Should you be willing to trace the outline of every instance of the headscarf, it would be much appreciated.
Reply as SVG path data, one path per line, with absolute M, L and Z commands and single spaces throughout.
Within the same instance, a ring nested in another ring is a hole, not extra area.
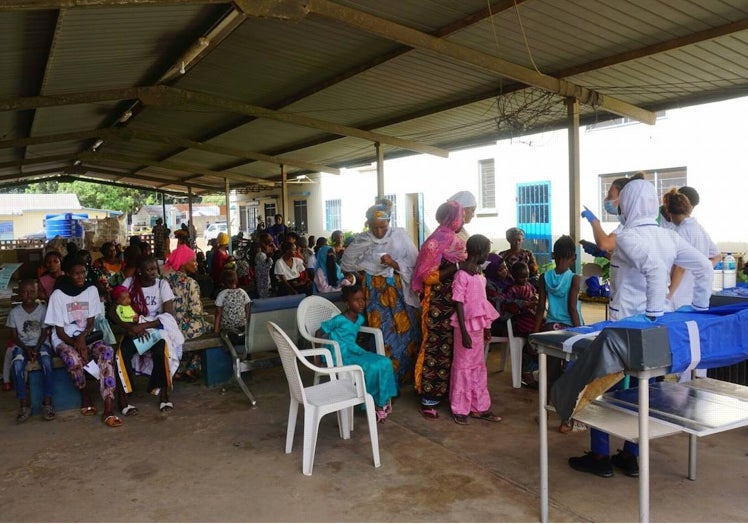
M 91 282 L 84 280 L 84 284 L 80 287 L 74 284 L 71 276 L 67 275 L 62 275 L 55 280 L 54 290 L 59 290 L 69 297 L 75 297 L 77 296 L 89 287 L 95 285 Z M 83 265 L 78 262 L 75 262 L 70 269 L 75 265 Z
M 220 232 L 217 237 L 217 245 L 220 246 L 228 246 L 229 244 L 229 238 L 227 233 L 225 232 Z
M 463 208 L 473 208 L 477 207 L 477 201 L 475 196 L 469 191 L 460 191 L 447 199 L 447 201 L 452 201 L 456 202 Z
M 390 213 L 391 209 L 390 206 L 382 204 L 377 204 L 369 208 L 366 213 L 367 222 L 370 223 L 377 219 L 390 221 Z
M 467 256 L 465 242 L 456 233 L 462 227 L 463 219 L 463 208 L 455 201 L 449 201 L 439 206 L 436 217 L 440 225 L 426 240 L 421 247 L 417 258 L 411 288 L 418 293 L 423 290 L 424 280 L 440 267 L 442 259 L 452 263 L 465 260 Z
M 659 202 L 656 190 L 652 183 L 644 180 L 632 180 L 623 188 L 619 194 L 619 206 L 625 228 L 632 227 L 644 224 L 656 224 L 656 219 L 659 209 Z
M 335 258 L 334 253 L 330 254 L 333 247 L 326 245 L 321 247 L 320 247 L 316 255 L 317 264 L 317 268 L 322 270 L 324 273 L 328 284 L 333 287 L 337 287 L 344 278 L 344 275 Z M 331 270 L 330 264 L 334 264 L 334 274 L 331 274 L 330 268 Z
M 177 271 L 181 270 L 182 266 L 196 258 L 195 251 L 190 248 L 185 244 L 179 244 L 175 250 L 170 253 L 165 264 L 168 268 Z
M 503 262 L 503 258 L 499 255 L 495 253 L 490 253 L 487 257 L 487 265 L 484 272 L 484 276 L 489 280 L 493 282 L 498 285 L 499 281 L 498 271 L 500 266 Z

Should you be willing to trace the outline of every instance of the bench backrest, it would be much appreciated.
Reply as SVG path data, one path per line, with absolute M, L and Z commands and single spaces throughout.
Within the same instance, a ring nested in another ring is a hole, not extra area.
M 252 304 L 250 320 L 248 327 L 245 333 L 246 354 L 270 351 L 276 351 L 276 346 L 268 331 L 266 324 L 268 320 L 275 322 L 289 337 L 293 341 L 298 340 L 298 329 L 296 323 L 296 312 L 298 305 L 305 296 L 304 294 L 279 297 L 274 297 L 254 300 Z

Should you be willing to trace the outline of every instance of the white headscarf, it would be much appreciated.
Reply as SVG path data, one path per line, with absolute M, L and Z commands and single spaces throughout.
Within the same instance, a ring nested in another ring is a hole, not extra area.
M 460 191 L 447 199 L 447 201 L 454 201 L 458 203 L 464 208 L 473 208 L 477 207 L 477 201 L 475 196 L 469 191 Z
M 643 180 L 632 180 L 626 184 L 619 194 L 619 206 L 624 222 L 626 228 L 644 224 L 656 223 L 656 218 L 659 211 L 659 201 L 655 187 L 651 182 Z

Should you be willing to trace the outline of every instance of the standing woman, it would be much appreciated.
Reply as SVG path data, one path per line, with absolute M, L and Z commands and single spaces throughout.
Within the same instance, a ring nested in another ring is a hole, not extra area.
M 465 229 L 463 225 L 470 223 L 474 216 L 477 205 L 477 201 L 474 195 L 469 191 L 460 191 L 446 200 L 457 202 L 463 209 L 463 215 L 464 219 L 463 224 L 457 234 L 462 240 L 466 242 L 470 235 Z
M 81 261 L 75 260 L 70 263 L 70 274 L 57 281 L 55 290 L 50 297 L 44 324 L 53 326 L 52 339 L 53 346 L 64 363 L 75 385 L 81 392 L 81 413 L 86 416 L 95 415 L 96 410 L 86 389 L 86 376 L 83 367 L 91 360 L 95 361 L 99 369 L 99 388 L 104 404 L 102 419 L 107 426 L 117 427 L 122 425 L 122 420 L 113 414 L 116 386 L 116 376 L 114 372 L 114 350 L 101 339 L 87 343 L 86 338 L 94 331 L 94 319 L 102 310 L 98 290 L 94 285 L 86 282 L 86 267 Z
M 467 260 L 466 243 L 456 234 L 463 226 L 463 209 L 456 201 L 449 201 L 439 206 L 436 217 L 440 225 L 424 242 L 418 255 L 411 286 L 414 291 L 421 294 L 422 317 L 421 324 L 423 337 L 415 368 L 415 388 L 421 396 L 421 414 L 428 419 L 438 419 L 437 407 L 442 400 L 449 399 L 450 372 L 453 353 L 453 336 L 454 330 L 450 320 L 456 309 L 452 297 L 452 285 L 455 273 L 460 269 L 460 262 Z
M 210 265 L 210 274 L 216 287 L 221 285 L 221 276 L 225 265 L 229 259 L 228 249 L 229 243 L 229 239 L 228 234 L 224 232 L 220 232 L 217 237 L 216 243 L 217 247 L 212 257 Z
M 356 235 L 350 245 L 345 249 L 340 266 L 345 273 L 359 272 L 366 299 L 367 326 L 382 329 L 386 353 L 392 360 L 398 383 L 410 382 L 413 378 L 414 361 L 420 341 L 420 334 L 417 311 L 420 306 L 418 298 L 411 288 L 411 279 L 418 251 L 407 232 L 403 228 L 390 227 L 391 202 L 384 201 L 369 208 L 366 213 L 368 230 Z
M 275 244 L 272 237 L 269 233 L 264 232 L 259 235 L 259 250 L 255 256 L 255 270 L 257 293 L 260 298 L 266 298 L 271 296 L 271 282 L 270 271 L 273 267 L 274 263 L 273 255 L 275 251 Z
M 168 393 L 172 386 L 171 377 L 176 372 L 181 355 L 184 338 L 173 316 L 174 295 L 167 281 L 159 277 L 157 261 L 152 257 L 142 259 L 137 273 L 122 283 L 128 289 L 132 298 L 132 306 L 136 313 L 144 318 L 142 322 L 135 324 L 124 324 L 116 314 L 114 308 L 110 309 L 109 319 L 124 329 L 127 333 L 120 346 L 128 378 L 133 376 L 133 369 L 141 373 L 149 375 L 148 391 L 159 396 L 159 408 L 163 413 L 173 410 L 173 403 L 169 401 Z M 144 340 L 148 338 L 147 329 L 161 329 L 161 338 L 141 355 L 137 356 L 134 364 L 132 358 L 139 354 L 135 347 L 134 339 Z
M 503 259 L 510 270 L 518 262 L 524 262 L 529 267 L 529 281 L 537 287 L 538 275 L 538 265 L 533 253 L 529 250 L 521 248 L 525 237 L 525 232 L 521 228 L 513 227 L 506 230 L 506 240 L 509 242 L 510 248 L 498 254 Z

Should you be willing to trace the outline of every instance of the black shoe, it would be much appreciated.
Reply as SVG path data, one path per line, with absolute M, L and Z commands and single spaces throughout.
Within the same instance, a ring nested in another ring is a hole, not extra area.
M 592 452 L 587 452 L 583 457 L 572 457 L 568 459 L 569 466 L 578 471 L 591 473 L 604 478 L 611 478 L 614 474 L 610 459 L 607 455 L 597 459 Z
M 639 469 L 637 457 L 619 449 L 617 454 L 610 457 L 610 461 L 612 465 L 622 470 L 626 476 L 637 478 L 639 477 Z

